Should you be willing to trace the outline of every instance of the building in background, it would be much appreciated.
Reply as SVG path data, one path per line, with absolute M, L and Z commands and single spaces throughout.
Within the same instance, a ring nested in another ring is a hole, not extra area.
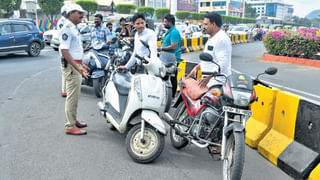
M 238 17 L 242 17 L 244 16 L 244 12 L 245 6 L 244 0 L 200 0 L 200 12 L 203 13 L 214 11 L 217 12 L 222 15 L 233 16 Z
M 259 19 L 277 19 L 281 21 L 291 21 L 292 19 L 294 10 L 292 5 L 286 3 L 282 0 L 247 0 L 247 3 L 251 5 L 252 8 L 256 8 L 257 15 L 259 16 Z

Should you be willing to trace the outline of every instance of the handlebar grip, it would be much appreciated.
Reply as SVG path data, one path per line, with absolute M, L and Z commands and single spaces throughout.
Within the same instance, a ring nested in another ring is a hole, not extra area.
M 141 60 L 144 60 L 144 58 L 136 54 L 135 57 Z
M 254 79 L 254 83 L 255 85 L 260 84 L 266 87 L 270 88 L 270 85 L 266 84 L 267 83 L 261 82 L 261 81 L 256 79 L 255 81 Z

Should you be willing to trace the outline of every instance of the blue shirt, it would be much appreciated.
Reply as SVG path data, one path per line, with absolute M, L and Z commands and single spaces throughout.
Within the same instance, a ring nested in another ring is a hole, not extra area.
M 91 35 L 91 41 L 102 41 L 106 42 L 108 41 L 110 37 L 110 33 L 109 29 L 108 29 L 101 24 L 100 26 L 96 28 L 96 27 L 92 30 Z
M 170 28 L 166 33 L 163 39 L 162 43 L 162 47 L 170 46 L 171 44 L 172 43 L 177 42 L 178 44 L 177 48 L 176 49 L 171 51 L 167 51 L 167 52 L 171 52 L 176 54 L 176 57 L 181 58 L 181 52 L 177 52 L 180 50 L 181 43 L 181 39 L 179 31 L 176 28 L 176 26 L 174 26 Z

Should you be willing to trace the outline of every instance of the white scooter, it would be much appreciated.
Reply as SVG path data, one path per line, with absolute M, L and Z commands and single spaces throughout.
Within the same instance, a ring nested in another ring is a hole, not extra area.
M 147 57 L 141 57 L 136 54 L 138 64 L 147 70 L 147 74 L 141 74 L 133 75 L 128 71 L 123 72 L 113 71 L 103 90 L 103 101 L 98 103 L 99 108 L 101 113 L 111 125 L 115 127 L 120 133 L 124 133 L 128 132 L 126 136 L 126 145 L 128 153 L 133 160 L 140 163 L 149 163 L 156 159 L 160 155 L 164 148 L 165 141 L 164 137 L 167 132 L 164 123 L 160 117 L 169 110 L 171 102 L 171 91 L 172 86 L 167 81 L 163 80 L 166 74 L 166 68 L 159 58 L 151 59 Z M 143 44 L 147 47 L 146 43 L 142 41 Z

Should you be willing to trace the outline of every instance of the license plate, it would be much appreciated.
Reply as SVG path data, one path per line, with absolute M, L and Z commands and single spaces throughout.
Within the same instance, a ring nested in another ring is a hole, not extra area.
M 245 110 L 232 107 L 227 106 L 223 106 L 223 111 L 234 113 L 239 114 L 250 116 L 252 115 L 252 111 L 248 110 Z

